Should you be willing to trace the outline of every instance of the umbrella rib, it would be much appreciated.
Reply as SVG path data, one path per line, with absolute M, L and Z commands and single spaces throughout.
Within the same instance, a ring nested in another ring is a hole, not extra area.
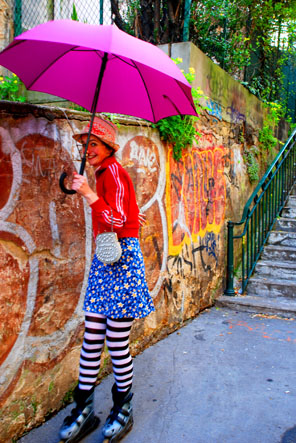
M 129 62 L 123 59 L 119 56 L 116 55 L 114 56 L 123 62 L 136 69 L 141 77 L 147 93 L 147 95 L 149 99 L 151 110 L 153 114 L 154 120 L 155 122 L 155 116 L 150 97 L 148 90 L 148 89 L 141 73 L 138 67 L 137 66 L 135 61 L 132 62 L 134 63 L 129 63 Z M 170 101 L 172 105 L 176 110 L 179 115 L 182 115 L 179 110 L 175 104 L 167 95 L 163 95 L 164 98 L 169 100 Z M 183 94 L 187 97 L 185 92 L 178 81 L 175 78 L 175 81 L 178 86 L 181 90 Z M 191 102 L 190 104 L 196 114 L 196 110 L 195 107 Z
M 8 50 L 10 50 L 15 47 L 22 43 L 23 43 L 27 40 L 18 40 L 20 41 L 15 41 L 13 42 L 4 49 L 3 50 L 2 52 L 1 50 L 1 55 L 7 51 Z
M 125 60 L 121 57 L 115 54 L 111 54 L 115 57 L 114 58 L 120 59 L 119 60 L 128 65 L 132 67 L 135 67 L 134 63 L 130 63 L 126 60 Z M 137 67 L 136 69 L 138 69 Z
M 147 95 L 149 100 L 151 111 L 153 115 L 153 121 L 155 124 L 156 120 L 154 112 L 150 95 L 144 79 L 142 74 L 137 66 L 135 61 L 132 61 L 132 65 L 130 65 L 135 67 L 135 68 L 138 72 L 142 80 L 144 86 L 146 90 Z
M 176 105 L 169 96 L 165 95 L 163 95 L 163 98 L 167 99 L 172 105 L 180 116 L 182 116 L 181 112 L 180 111 Z
M 74 46 L 76 47 L 72 47 L 61 54 L 48 65 L 42 70 L 29 86 L 27 86 L 27 89 L 30 89 L 44 73 L 45 72 L 52 66 L 61 58 L 66 54 L 75 50 L 78 46 Z
M 175 79 L 175 83 L 176 82 L 178 86 L 186 97 L 188 98 L 184 90 L 181 86 L 180 82 Z M 189 102 L 191 103 L 190 104 L 194 111 L 197 116 L 197 114 L 196 109 L 194 103 Z

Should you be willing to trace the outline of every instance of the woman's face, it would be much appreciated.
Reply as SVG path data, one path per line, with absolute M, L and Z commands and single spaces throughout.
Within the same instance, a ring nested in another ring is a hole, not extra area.
M 107 147 L 100 139 L 93 135 L 90 136 L 90 137 L 87 154 L 88 154 L 87 159 L 89 164 L 95 168 L 97 168 L 102 163 L 104 159 L 110 156 L 110 151 Z M 87 139 L 87 135 L 85 134 L 86 135 L 82 135 L 81 140 L 83 146 L 83 150 L 84 150 L 86 145 Z

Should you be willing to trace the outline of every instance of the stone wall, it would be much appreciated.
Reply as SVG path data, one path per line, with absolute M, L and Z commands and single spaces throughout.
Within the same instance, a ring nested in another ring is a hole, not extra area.
M 0 0 L 0 51 L 6 47 L 12 40 L 14 35 L 13 14 L 13 0 Z M 0 75 L 6 74 L 8 72 L 4 68 L 0 66 Z
M 0 319 L 2 327 L 0 337 L 0 442 L 9 442 L 30 428 L 39 424 L 66 401 L 77 380 L 79 355 L 83 331 L 82 304 L 93 245 L 92 240 L 90 211 L 79 196 L 66 196 L 59 190 L 58 181 L 61 171 L 65 169 L 69 174 L 80 165 L 75 144 L 72 140 L 72 130 L 79 131 L 88 119 L 88 115 L 68 110 L 66 115 L 61 109 L 14 103 L 0 102 L 0 286 Z M 172 159 L 172 147 L 161 142 L 156 129 L 152 129 L 150 124 L 127 118 L 119 120 L 119 159 L 131 175 L 136 191 L 139 205 L 147 217 L 147 223 L 141 230 L 140 239 L 144 257 L 149 288 L 157 311 L 147 318 L 134 323 L 131 340 L 133 356 L 154 343 L 212 304 L 224 290 L 226 247 L 226 222 L 229 218 L 238 220 L 252 188 L 244 165 L 242 133 L 248 132 L 248 143 L 258 145 L 258 134 L 263 112 L 260 102 L 227 76 L 227 88 L 221 100 L 213 92 L 226 89 L 224 82 L 208 88 L 208 102 L 213 104 L 201 117 L 199 124 L 200 136 L 196 144 L 186 151 L 181 161 L 177 163 Z M 206 76 L 208 85 L 219 83 L 220 68 L 211 65 Z M 110 370 L 107 355 L 103 354 L 101 377 Z M 198 67 L 205 66 L 208 60 L 199 54 Z M 89 180 L 93 183 L 92 171 L 87 169 Z

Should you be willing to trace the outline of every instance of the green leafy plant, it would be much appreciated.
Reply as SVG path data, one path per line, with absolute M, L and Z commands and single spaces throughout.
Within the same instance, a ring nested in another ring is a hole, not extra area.
M 270 154 L 274 154 L 274 150 L 276 147 L 279 141 L 274 135 L 274 129 L 278 124 L 281 118 L 283 117 L 284 111 L 281 105 L 277 103 L 271 102 L 273 103 L 266 103 L 265 106 L 267 110 L 267 114 L 264 120 L 263 128 L 259 132 L 259 136 L 258 138 L 262 148 L 269 151 Z
M 182 117 L 178 115 L 165 118 L 161 120 L 155 125 L 158 129 L 162 140 L 167 141 L 173 144 L 173 156 L 175 160 L 179 160 L 182 156 L 182 150 L 193 143 L 193 141 L 197 132 L 193 124 L 193 117 L 189 116 L 185 116 L 182 120 Z
M 276 146 L 278 141 L 276 137 L 274 137 L 273 132 L 273 128 L 271 127 L 267 124 L 265 124 L 262 129 L 259 133 L 259 141 L 264 149 L 266 149 L 270 151 Z
M 76 7 L 74 1 L 73 3 L 72 12 L 71 19 L 75 21 L 79 21 L 77 12 Z
M 12 77 L 6 76 L 5 77 L 1 76 L 0 77 L 0 100 L 8 100 L 12 101 L 25 102 L 26 98 L 22 96 L 21 96 L 19 91 L 22 84 L 21 80 L 14 74 L 12 74 Z
M 243 156 L 247 167 L 248 176 L 251 183 L 258 181 L 260 168 L 258 158 L 260 155 L 261 160 L 266 161 L 267 165 L 273 160 L 277 152 L 276 148 L 281 143 L 274 135 L 274 131 L 280 120 L 284 115 L 284 110 L 281 104 L 273 102 L 271 103 L 265 103 L 264 105 L 266 109 L 263 126 L 258 135 L 259 146 L 248 147 L 245 145 L 244 149 L 245 151 Z M 245 144 L 244 139 L 241 134 L 242 139 L 241 142 Z
M 294 123 L 291 121 L 291 117 L 288 117 L 287 120 L 288 121 L 290 126 L 289 131 L 289 135 L 291 135 L 293 131 L 294 131 L 296 127 L 296 123 Z
M 198 116 L 192 116 L 188 115 L 184 116 L 177 115 L 164 118 L 152 126 L 157 128 L 159 131 L 161 139 L 170 143 L 173 145 L 173 158 L 177 161 L 181 159 L 183 150 L 192 145 L 200 135 L 196 128 L 196 122 L 201 118 Z M 201 114 L 202 109 L 208 109 L 200 103 L 201 98 L 204 97 L 203 91 L 199 87 L 195 88 L 192 88 L 192 95 L 197 114 Z M 195 78 L 195 72 L 194 68 L 189 68 L 189 73 L 184 74 L 189 83 L 192 84 Z M 182 59 L 178 58 L 174 60 L 176 64 L 182 63 Z
M 250 149 L 244 153 L 244 159 L 246 163 L 247 167 L 248 176 L 251 183 L 255 182 L 259 180 L 259 164 L 253 151 Z
M 88 112 L 89 114 L 89 111 L 83 107 L 74 103 L 70 103 L 69 106 L 69 108 L 77 111 L 84 112 Z

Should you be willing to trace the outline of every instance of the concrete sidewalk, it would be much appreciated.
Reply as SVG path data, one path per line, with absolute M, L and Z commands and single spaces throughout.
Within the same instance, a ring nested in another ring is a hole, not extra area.
M 127 443 L 256 443 L 296 443 L 296 320 L 256 316 L 252 314 L 215 307 L 202 313 L 194 320 L 181 329 L 145 351 L 134 359 L 135 374 L 134 389 L 134 427 L 123 441 Z M 55 443 L 59 441 L 57 434 L 64 417 L 72 410 L 70 405 L 50 420 L 21 439 L 20 443 Z M 114 379 L 111 374 L 96 389 L 96 412 L 103 424 L 111 407 L 110 390 Z M 101 427 L 84 439 L 83 443 L 102 443 Z

